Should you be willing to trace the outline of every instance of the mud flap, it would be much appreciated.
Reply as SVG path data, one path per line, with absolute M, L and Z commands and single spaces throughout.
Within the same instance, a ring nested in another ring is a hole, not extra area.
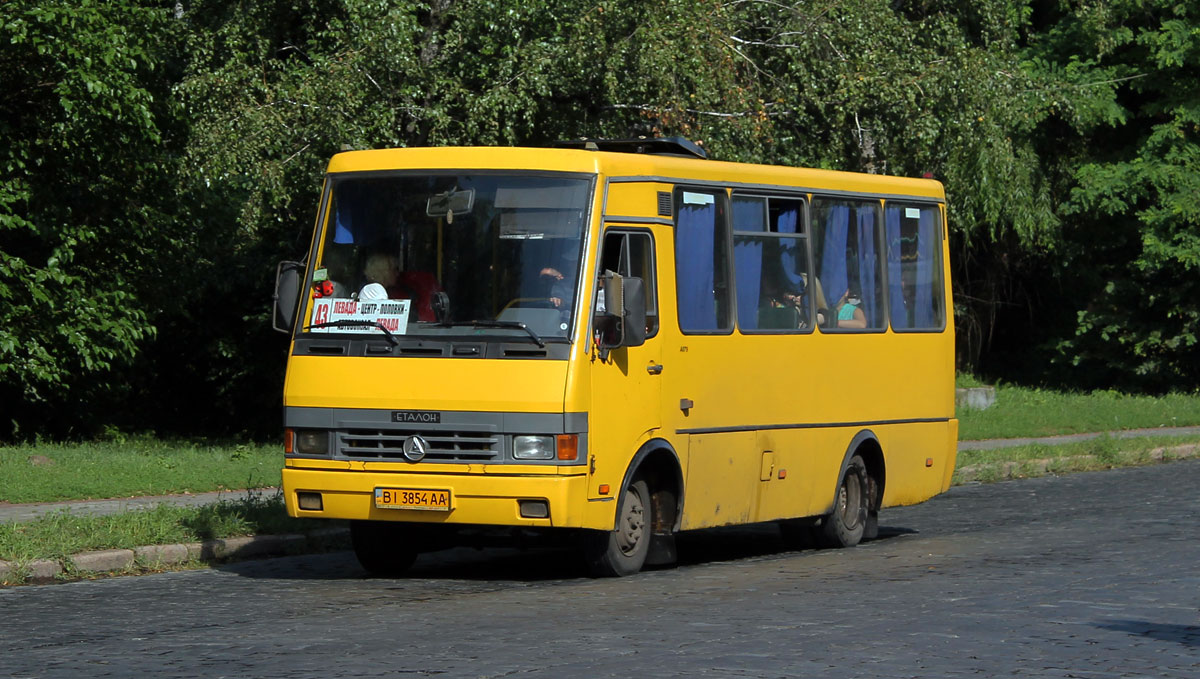
M 652 536 L 647 555 L 645 565 L 661 566 L 674 564 L 677 560 L 677 552 L 674 532 L 660 533 L 655 532 Z
M 862 537 L 864 540 L 877 538 L 878 534 L 878 510 L 869 510 Z

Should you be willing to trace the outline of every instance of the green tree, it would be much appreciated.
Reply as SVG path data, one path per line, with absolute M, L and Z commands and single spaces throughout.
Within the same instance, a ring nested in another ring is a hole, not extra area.
M 154 332 L 146 302 L 139 294 L 157 275 L 167 188 L 170 112 L 165 108 L 167 12 L 130 2 L 32 0 L 0 4 L 0 67 L 5 81 L 0 97 L 0 237 L 0 395 L 13 428 L 26 432 L 86 430 L 90 414 L 105 419 L 104 405 L 121 386 L 118 369 L 129 366 Z
M 1086 137 L 1088 151 L 1072 169 L 1074 185 L 1063 207 L 1070 224 L 1064 278 L 1077 299 L 1074 331 L 1058 340 L 1059 364 L 1076 368 L 1099 384 L 1158 390 L 1193 387 L 1200 382 L 1200 356 L 1196 349 L 1200 329 L 1200 88 L 1200 8 L 1185 3 L 1125 1 L 1098 5 L 1080 4 L 1063 13 L 1047 33 L 1057 51 L 1086 55 L 1105 87 L 1114 87 L 1121 113 Z

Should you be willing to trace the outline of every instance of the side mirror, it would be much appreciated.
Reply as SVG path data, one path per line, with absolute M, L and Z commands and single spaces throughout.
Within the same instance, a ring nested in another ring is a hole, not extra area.
M 632 277 L 624 277 L 610 271 L 604 274 L 604 296 L 606 313 L 605 322 L 600 329 L 600 341 L 601 359 L 606 359 L 610 350 L 619 347 L 636 347 L 645 343 L 646 335 L 646 306 L 644 281 L 640 278 Z
M 273 329 L 283 333 L 291 333 L 293 328 L 299 302 L 301 281 L 305 267 L 304 263 L 291 261 L 283 261 L 277 266 L 276 283 L 273 298 Z

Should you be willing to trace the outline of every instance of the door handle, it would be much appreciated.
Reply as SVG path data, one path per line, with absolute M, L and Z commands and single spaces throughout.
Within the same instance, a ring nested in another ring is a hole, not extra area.
M 663 365 L 652 362 L 647 366 L 647 372 L 652 375 L 658 375 L 662 373 L 663 369 Z

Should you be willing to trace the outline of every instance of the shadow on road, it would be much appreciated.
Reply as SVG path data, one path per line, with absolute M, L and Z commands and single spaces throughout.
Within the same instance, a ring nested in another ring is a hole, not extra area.
M 1126 633 L 1135 636 L 1141 636 L 1163 641 L 1175 642 L 1190 647 L 1200 647 L 1200 627 L 1174 624 L 1153 623 L 1144 621 L 1130 620 L 1117 620 L 1094 624 L 1097 628 Z
M 566 546 L 518 548 L 506 547 L 460 547 L 421 555 L 403 580 L 448 580 L 529 583 L 584 579 L 588 577 L 586 567 L 578 551 Z M 799 547 L 786 544 L 775 523 L 685 531 L 677 537 L 678 567 L 685 567 L 766 557 L 815 553 L 811 546 Z M 236 562 L 217 566 L 219 570 L 249 578 L 303 580 L 363 580 L 371 577 L 359 566 L 351 551 L 259 561 Z M 904 527 L 881 527 L 877 538 L 868 542 L 879 542 L 918 532 Z

